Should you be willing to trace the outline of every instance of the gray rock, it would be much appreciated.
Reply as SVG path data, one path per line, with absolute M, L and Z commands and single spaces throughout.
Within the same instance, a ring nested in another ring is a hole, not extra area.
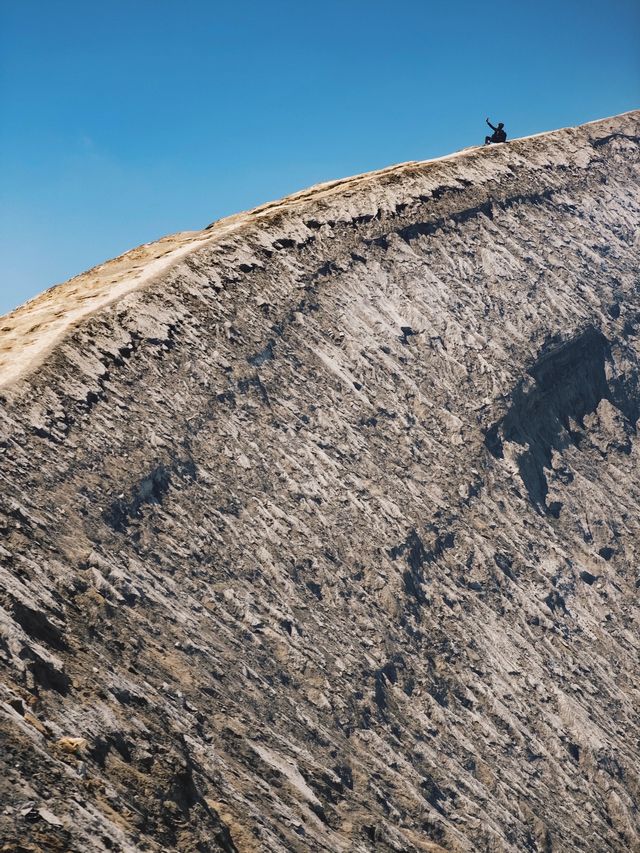
M 626 851 L 638 848 L 639 660 L 637 581 L 640 486 L 636 426 L 640 409 L 640 182 L 640 112 L 596 123 L 326 184 L 219 223 L 144 246 L 52 290 L 4 318 L 0 333 L 1 573 L 0 665 L 7 696 L 19 697 L 34 714 L 1 713 L 0 797 L 18 815 L 3 822 L 0 840 L 36 849 L 54 832 L 59 849 L 282 851 Z M 87 740 L 81 758 L 55 746 L 67 732 Z M 38 820 L 47 791 L 66 828 Z

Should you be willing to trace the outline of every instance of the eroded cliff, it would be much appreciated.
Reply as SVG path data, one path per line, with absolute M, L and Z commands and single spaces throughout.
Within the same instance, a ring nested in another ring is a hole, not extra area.
M 44 294 L 4 319 L 0 335 L 1 605 L 0 616 L 1 836 L 5 850 L 360 851 L 624 851 L 640 849 L 638 562 L 640 485 L 637 432 L 640 356 L 640 113 L 331 183 L 192 233 L 141 248 Z

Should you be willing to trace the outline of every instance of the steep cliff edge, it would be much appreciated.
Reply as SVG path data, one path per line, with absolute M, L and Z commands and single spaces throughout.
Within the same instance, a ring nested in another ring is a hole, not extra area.
M 640 112 L 328 184 L 210 226 L 137 249 L 41 296 L 4 318 L 0 330 L 0 737 L 0 849 L 98 851 L 624 851 L 640 849 L 640 638 L 638 621 L 640 345 Z

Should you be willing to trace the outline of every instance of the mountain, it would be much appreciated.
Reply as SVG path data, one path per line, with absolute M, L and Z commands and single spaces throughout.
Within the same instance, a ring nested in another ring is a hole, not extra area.
M 0 670 L 0 840 L 1 851 L 393 851 L 404 852 L 640 851 L 639 446 L 636 427 L 640 411 L 640 111 L 598 122 L 328 183 L 238 216 L 141 247 L 46 292 L 2 319 L 0 334 Z

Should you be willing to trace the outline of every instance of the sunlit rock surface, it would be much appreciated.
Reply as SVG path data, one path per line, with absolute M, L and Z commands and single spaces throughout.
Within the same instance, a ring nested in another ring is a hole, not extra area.
M 639 476 L 636 424 L 640 411 L 640 113 L 328 184 L 211 226 L 140 248 L 42 295 L 0 321 L 0 394 L 0 663 L 0 849 L 27 851 L 502 851 L 631 851 L 640 849 Z

